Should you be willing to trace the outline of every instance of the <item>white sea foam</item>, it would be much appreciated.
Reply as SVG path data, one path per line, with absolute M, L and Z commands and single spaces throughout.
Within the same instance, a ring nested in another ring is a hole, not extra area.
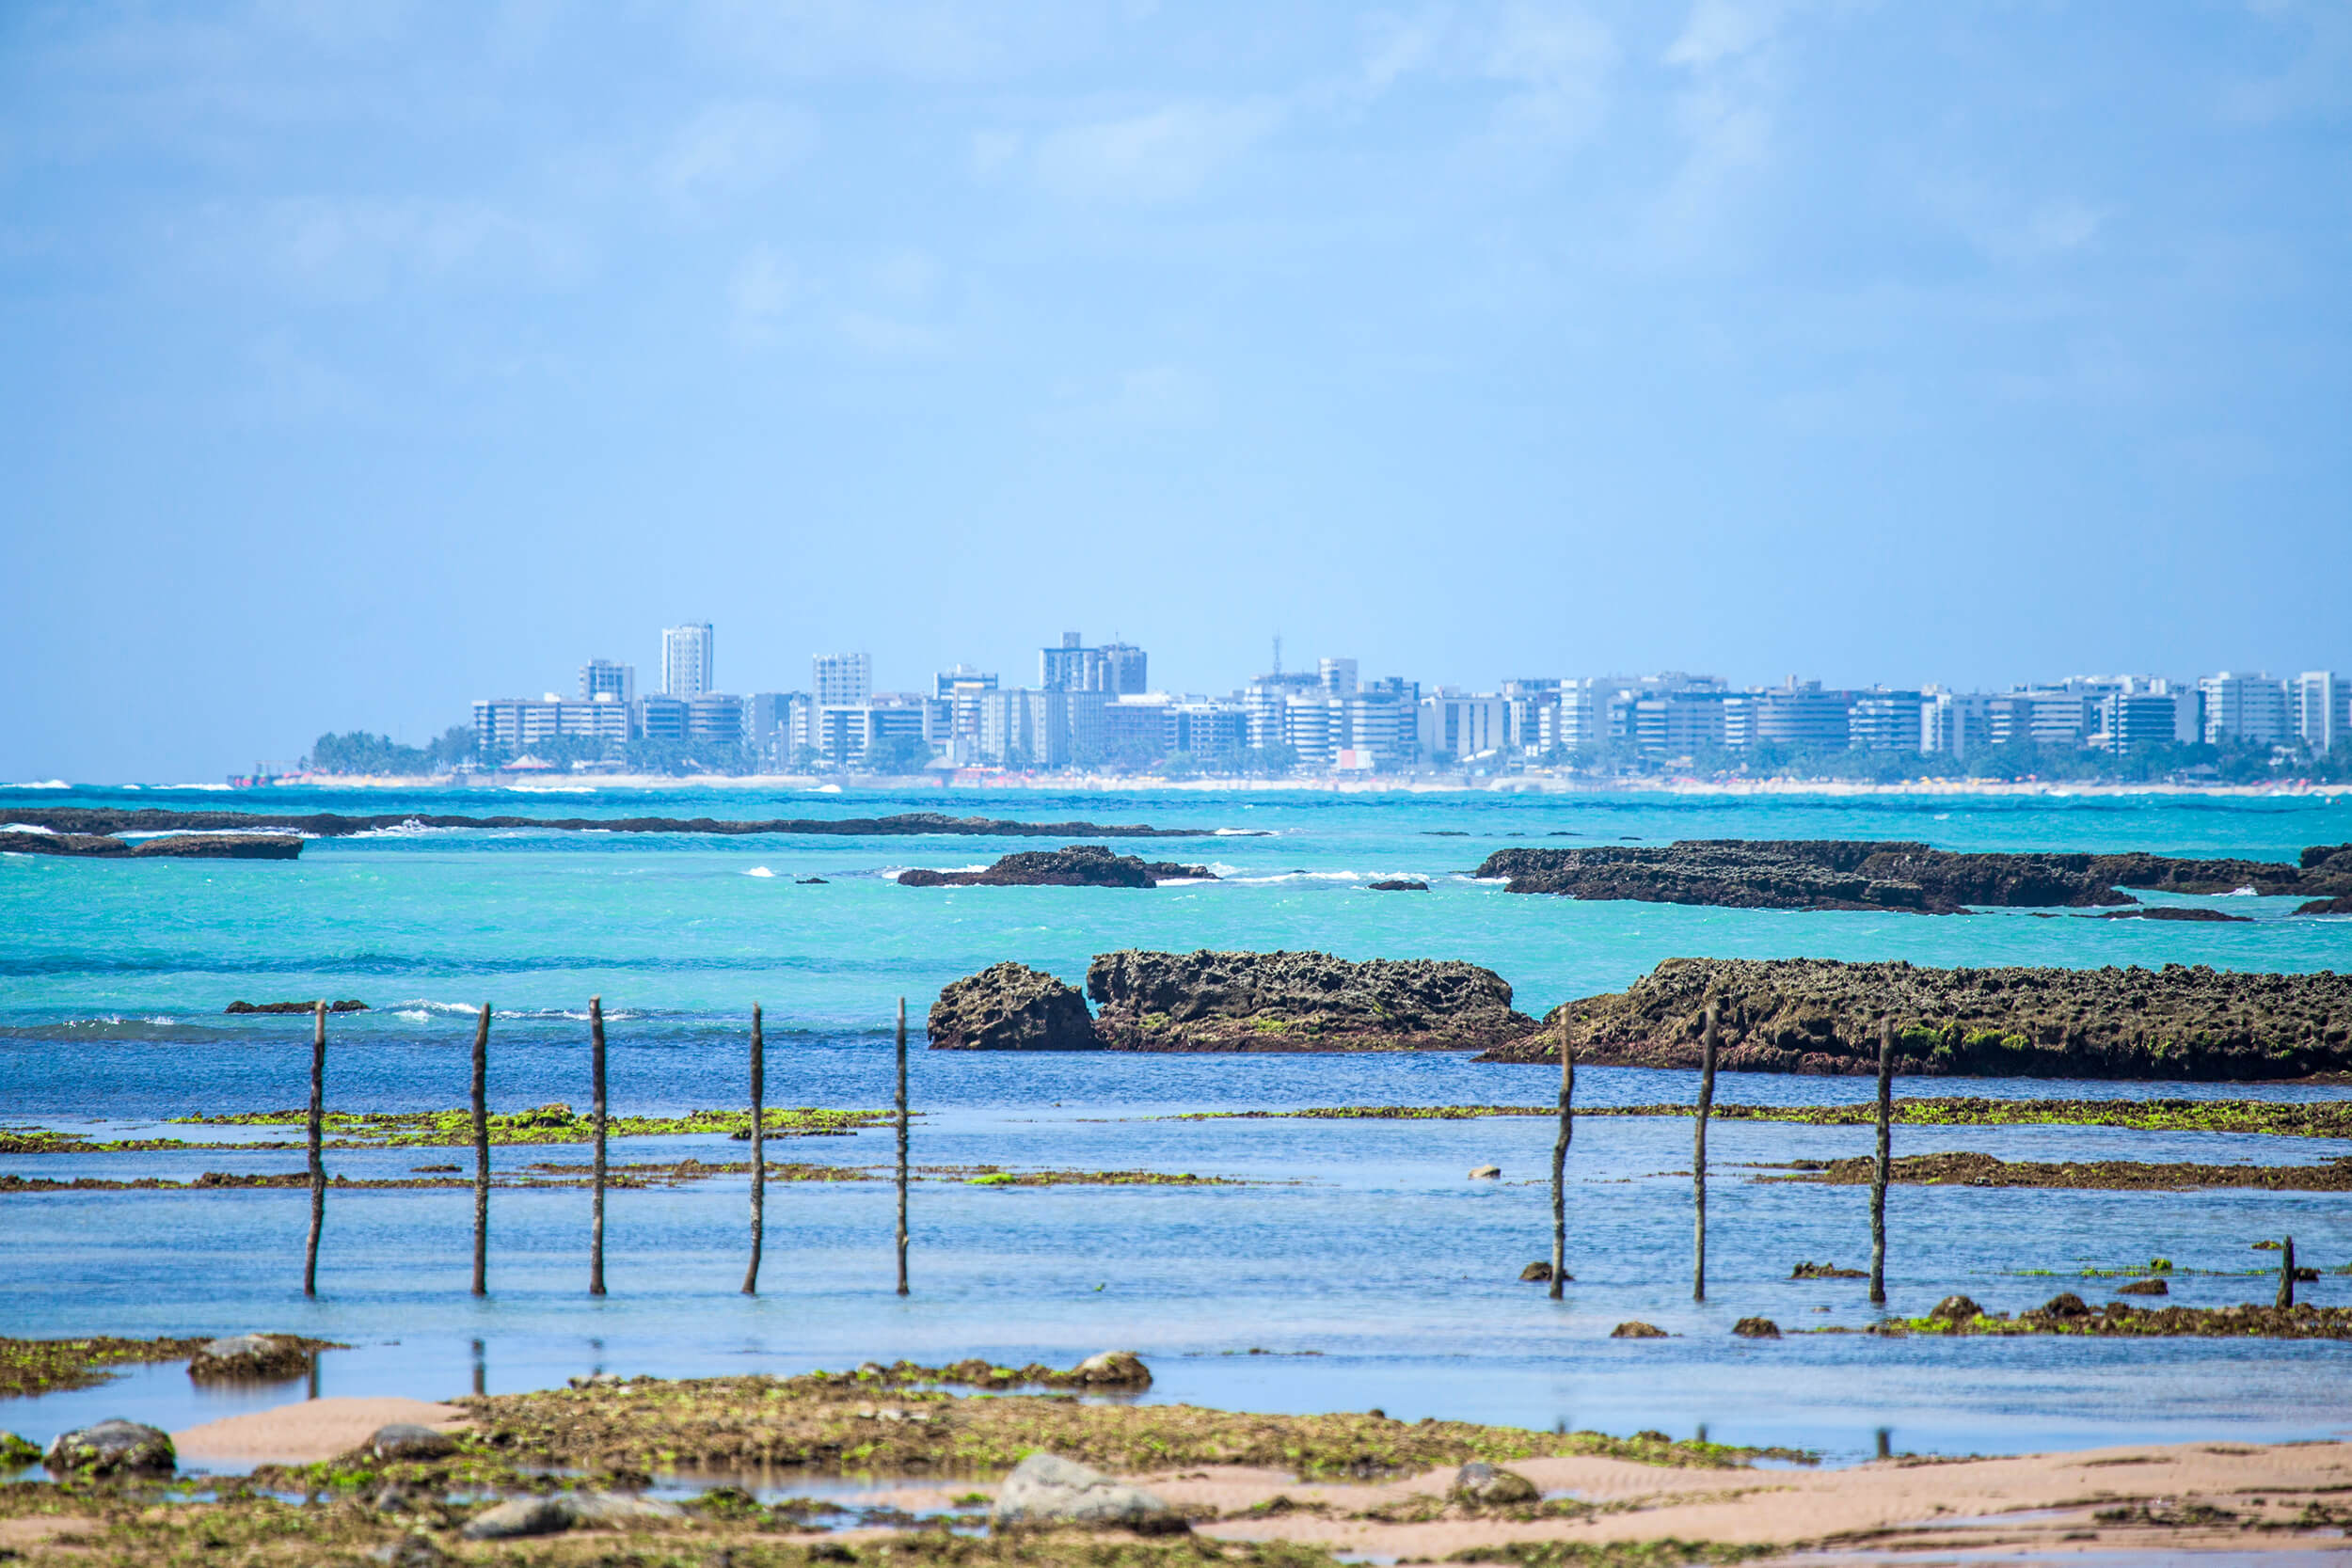
M 772 879 L 776 874 L 770 868 L 763 865 L 750 868 L 743 874 L 747 876 L 764 879 Z
M 0 832 L 48 834 L 55 834 L 56 830 L 45 826 L 12 822 L 0 825 Z
M 413 1022 L 428 1022 L 432 1016 L 428 1011 L 422 1008 L 394 1010 L 391 1016 Z
M 1372 874 L 1350 871 L 1295 871 L 1254 877 L 1235 877 L 1225 879 L 1236 884 L 1259 885 L 1298 881 L 1317 881 L 1352 882 L 1365 879 Z
M 13 787 L 31 789 L 68 789 L 72 786 L 65 781 L 56 779 L 48 781 L 27 782 L 17 784 Z
M 1221 827 L 1214 831 L 1214 836 L 1279 836 L 1275 832 L 1264 830 L 1248 830 Z

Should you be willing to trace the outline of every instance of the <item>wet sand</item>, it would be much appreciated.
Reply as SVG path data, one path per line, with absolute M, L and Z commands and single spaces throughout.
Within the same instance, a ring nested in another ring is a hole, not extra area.
M 243 1462 L 311 1463 L 329 1459 L 361 1446 L 378 1428 L 394 1423 L 411 1423 L 452 1432 L 468 1425 L 468 1413 L 455 1406 L 399 1397 L 310 1399 L 205 1423 L 172 1434 L 183 1462 L 206 1460 Z
M 1441 1560 L 1467 1547 L 1548 1542 L 1596 1544 L 1669 1539 L 1757 1545 L 1808 1544 L 1891 1549 L 1985 1549 L 1995 1545 L 2074 1550 L 2162 1544 L 2166 1548 L 2312 1549 L 2315 1537 L 2341 1546 L 2352 1472 L 2352 1446 L 2338 1443 L 2261 1446 L 2217 1444 L 2146 1446 L 1956 1462 L 1883 1461 L 1845 1469 L 1670 1470 L 1602 1457 L 1538 1458 L 1510 1465 L 1552 1497 L 1565 1496 L 1597 1510 L 1587 1517 L 1525 1518 L 1461 1513 L 1412 1522 L 1442 1501 L 1454 1474 L 1440 1470 L 1390 1485 L 1295 1485 L 1272 1471 L 1199 1468 L 1136 1479 L 1175 1505 L 1224 1515 L 1197 1528 L 1219 1539 L 1295 1542 L 1386 1560 Z M 1232 1515 L 1285 1497 L 1301 1510 L 1242 1519 Z M 1404 1523 L 1352 1516 L 1376 1511 L 1404 1516 Z

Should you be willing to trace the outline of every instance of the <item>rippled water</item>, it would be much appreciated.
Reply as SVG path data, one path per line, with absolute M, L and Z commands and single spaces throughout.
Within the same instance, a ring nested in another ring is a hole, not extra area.
M 1867 1261 L 1863 1190 L 1756 1182 L 1748 1164 L 1864 1152 L 1868 1130 L 1719 1122 L 1713 1133 L 1709 1302 L 1690 1302 L 1687 1120 L 1596 1118 L 1577 1129 L 1567 1302 L 1515 1276 L 1549 1248 L 1548 1121 L 1158 1120 L 1185 1109 L 1546 1101 L 1553 1075 L 1460 1056 L 1013 1056 L 916 1053 L 917 1162 L 1198 1172 L 1247 1186 L 993 1189 L 931 1179 L 914 1189 L 914 1296 L 891 1294 L 887 1183 L 771 1186 L 766 1293 L 742 1299 L 743 1179 L 612 1195 L 610 1298 L 586 1298 L 584 1193 L 499 1193 L 490 1301 L 466 1296 L 470 1198 L 459 1190 L 335 1194 L 317 1303 L 298 1295 L 307 1195 L 292 1192 L 0 1195 L 0 1333 L 28 1335 L 293 1329 L 353 1342 L 323 1359 L 325 1393 L 532 1388 L 580 1371 L 795 1370 L 881 1356 L 1071 1359 L 1114 1344 L 1141 1350 L 1160 1377 L 1152 1397 L 1261 1409 L 1350 1409 L 1689 1433 L 1867 1454 L 1884 1427 L 1898 1449 L 1987 1451 L 2157 1435 L 2318 1436 L 2340 1432 L 2350 1346 L 2201 1341 L 1731 1339 L 1732 1321 L 1761 1312 L 1789 1328 L 1867 1323 L 1860 1282 L 1788 1283 L 1796 1260 Z M 749 1003 L 767 1007 L 771 1104 L 886 1104 L 891 1006 L 903 993 L 915 1022 L 946 979 L 1011 958 L 1079 981 L 1089 955 L 1122 946 L 1312 947 L 1351 957 L 1465 957 L 1504 974 L 1527 1010 L 1627 983 L 1663 957 L 1690 954 L 2302 970 L 2345 967 L 2352 921 L 2287 918 L 2294 900 L 2216 899 L 2249 925 L 1717 911 L 1518 897 L 1459 876 L 1497 847 L 1706 837 L 1916 837 L 1946 847 L 2131 849 L 2288 859 L 2303 845 L 2352 840 L 2352 808 L 2311 800 L 1712 800 L 1472 797 L 664 796 L 390 800 L 284 792 L 271 809 L 858 816 L 908 809 L 1268 830 L 1268 834 L 1127 847 L 1217 865 L 1226 881 L 1148 891 L 896 887 L 886 867 L 974 865 L 1037 841 L 935 837 L 725 840 L 602 834 L 423 832 L 311 842 L 299 863 L 104 863 L 0 856 L 0 1117 L 111 1134 L 187 1112 L 291 1107 L 307 1095 L 308 1019 L 221 1017 L 230 999 L 358 995 L 375 1010 L 333 1020 L 328 1103 L 337 1109 L 437 1109 L 463 1101 L 472 1005 L 494 1002 L 493 1105 L 588 1101 L 585 998 L 605 998 L 616 1112 L 664 1112 L 740 1101 Z M 2306 1262 L 2352 1264 L 2352 1226 L 2340 1195 L 1897 1189 L 1890 1201 L 1893 1306 L 1918 1312 L 1953 1289 L 2005 1310 L 2107 1282 L 2044 1275 L 2174 1259 L 2181 1302 L 2268 1300 L 2253 1241 L 2292 1231 Z M 1898 1151 L 1979 1148 L 2009 1157 L 2307 1161 L 2352 1153 L 2335 1141 L 2021 1128 L 1898 1131 Z M 168 1366 L 79 1393 L 0 1406 L 0 1423 L 39 1437 L 87 1417 L 127 1411 L 179 1425 L 281 1394 L 199 1395 Z M 0 1174 L 118 1176 L 298 1168 L 299 1152 L 0 1157 Z M 1919 1082 L 1899 1093 L 2332 1096 L 2323 1088 Z M 1587 1069 L 1579 1088 L 1588 1104 L 1689 1100 L 1690 1074 Z M 1867 1097 L 1867 1083 L 1728 1075 L 1722 1100 L 1804 1103 Z M 773 1144 L 773 1157 L 881 1165 L 888 1133 Z M 615 1160 L 743 1157 L 723 1138 L 623 1143 Z M 331 1154 L 331 1170 L 393 1176 L 447 1156 L 408 1150 Z M 169 801 L 152 793 L 0 796 L 0 806 Z M 1682 1336 L 1641 1343 L 1605 1338 L 1631 1316 Z M 1370 894 L 1366 879 L 1426 875 L 1428 895 Z M 2352 1276 L 2328 1274 L 2306 1298 L 2352 1304 Z M 500 1166 L 579 1156 L 562 1148 L 497 1150 Z

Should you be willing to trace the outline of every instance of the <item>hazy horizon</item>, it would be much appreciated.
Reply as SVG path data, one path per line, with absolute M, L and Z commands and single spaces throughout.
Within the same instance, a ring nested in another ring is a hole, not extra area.
M 883 689 L 963 660 L 1024 684 L 1063 629 L 1145 646 L 1155 687 L 1221 692 L 1265 667 L 1276 631 L 1293 666 L 1330 654 L 1431 685 L 1678 668 L 1748 682 L 1993 688 L 2078 673 L 2352 669 L 2346 291 L 2352 269 L 2352 11 L 2290 0 L 2162 9 L 1732 3 L 1162 8 L 1145 0 L 880 7 L 714 0 L 644 10 L 259 0 L 180 9 L 25 5 L 0 16 L 0 374 L 10 583 L 0 780 L 205 780 L 361 728 L 417 743 L 467 718 L 472 698 L 570 691 L 589 657 L 628 660 L 657 689 L 661 626 L 710 619 L 723 690 L 801 688 L 812 651 L 870 651 Z

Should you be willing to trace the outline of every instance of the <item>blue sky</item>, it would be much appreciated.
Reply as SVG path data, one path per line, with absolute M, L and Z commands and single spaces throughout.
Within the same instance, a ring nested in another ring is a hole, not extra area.
M 19 3 L 0 9 L 0 518 L 7 556 L 0 778 L 208 778 L 358 725 L 421 741 L 483 696 L 565 689 L 592 655 L 655 666 L 662 624 L 711 618 L 723 688 L 803 687 L 812 650 L 867 649 L 891 688 L 961 658 L 1033 680 L 1035 647 L 1068 627 L 1144 643 L 1158 685 L 1224 690 L 1264 665 L 1268 638 L 1435 683 L 1679 666 L 1753 680 L 1990 684 L 2097 670 L 2351 669 L 2352 7 L 2331 4 L 1858 4 L 1155 5 L 1130 0 L 418 4 L 349 0 L 158 6 Z

